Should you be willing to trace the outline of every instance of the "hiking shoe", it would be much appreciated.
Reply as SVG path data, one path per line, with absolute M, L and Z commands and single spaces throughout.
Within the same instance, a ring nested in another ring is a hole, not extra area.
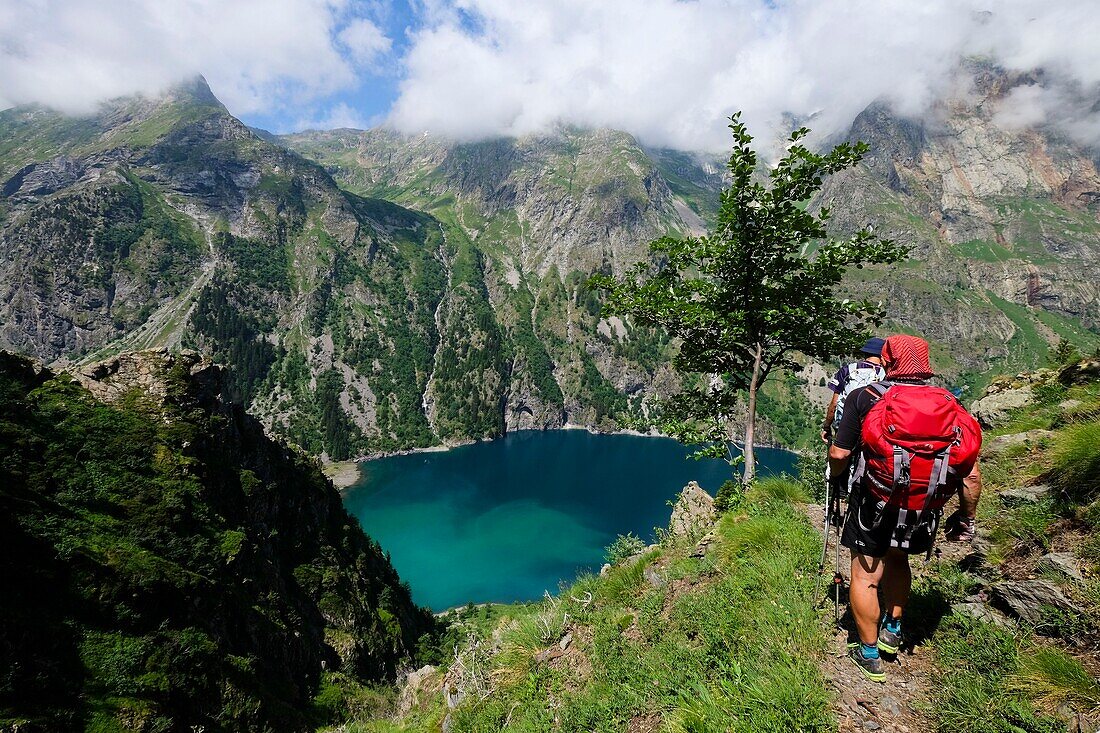
M 960 509 L 948 517 L 944 523 L 944 537 L 949 541 L 955 542 L 968 543 L 973 541 L 976 533 L 976 523 L 974 518 L 966 517 Z
M 900 625 L 896 631 L 891 631 L 885 622 L 879 629 L 877 644 L 878 649 L 889 654 L 896 655 L 902 643 L 902 635 Z
M 864 658 L 859 641 L 848 644 L 848 656 L 859 669 L 864 676 L 868 679 L 875 682 L 884 683 L 886 679 L 886 675 L 883 669 L 883 663 L 881 658 Z

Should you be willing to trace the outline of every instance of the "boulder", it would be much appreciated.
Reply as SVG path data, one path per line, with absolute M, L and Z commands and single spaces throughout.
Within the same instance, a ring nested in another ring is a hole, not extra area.
M 690 557 L 697 558 L 703 558 L 716 538 L 714 531 L 712 530 L 702 537 L 698 542 L 690 554 Z
M 997 607 L 1013 616 L 1034 624 L 1040 624 L 1044 619 L 1044 607 L 1051 607 L 1074 614 L 1082 614 L 1083 610 L 1067 598 L 1058 587 L 1047 581 L 1035 579 L 1016 581 L 1008 580 L 994 584 L 990 589 L 992 600 Z
M 989 393 L 972 404 L 971 411 L 983 428 L 994 428 L 1008 421 L 1010 411 L 1031 404 L 1035 398 L 1030 384 L 1026 386 Z
M 1088 357 L 1074 364 L 1069 365 L 1061 369 L 1057 377 L 1059 382 L 1066 386 L 1080 385 L 1100 380 L 1100 358 Z
M 708 530 L 715 520 L 714 499 L 693 480 L 683 490 L 673 508 L 669 528 L 671 535 L 679 537 L 695 537 Z
M 1017 506 L 1037 503 L 1049 493 L 1052 488 L 1046 484 L 1035 484 L 1037 485 L 1025 486 L 1006 490 L 1001 492 L 999 496 L 1002 503 L 1006 506 Z
M 1037 564 L 1037 569 L 1055 573 L 1075 581 L 1081 582 L 1085 580 L 1078 567 L 1077 557 L 1072 553 L 1064 552 L 1052 552 L 1044 555 Z
M 653 588 L 660 588 L 665 585 L 665 581 L 657 571 L 652 567 L 646 567 L 643 571 L 643 577 Z
M 983 458 L 989 458 L 997 455 L 1014 446 L 1021 445 L 1033 445 L 1054 435 L 1052 431 L 1035 429 L 1027 431 L 998 436 L 991 439 L 983 444 L 981 454 Z
M 397 705 L 397 715 L 401 717 L 405 716 L 415 707 L 419 706 L 421 694 L 424 690 L 427 682 L 435 674 L 437 667 L 430 665 L 425 665 L 419 669 L 408 673 L 402 686 L 400 695 Z
M 991 623 L 1003 628 L 1007 628 L 1012 626 L 1012 622 L 1002 613 L 981 602 L 969 601 L 951 604 L 951 609 L 953 613 L 981 621 Z

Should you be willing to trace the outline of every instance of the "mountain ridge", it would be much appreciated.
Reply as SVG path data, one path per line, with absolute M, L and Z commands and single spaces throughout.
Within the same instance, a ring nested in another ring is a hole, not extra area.
M 234 393 L 274 431 L 331 460 L 498 436 L 508 430 L 578 425 L 605 430 L 652 425 L 660 398 L 681 386 L 667 365 L 673 346 L 657 334 L 600 314 L 598 298 L 584 285 L 593 271 L 619 272 L 648 255 L 645 244 L 658 236 L 697 233 L 706 227 L 723 180 L 718 159 L 643 146 L 627 133 L 564 127 L 549 135 L 458 144 L 429 136 L 401 136 L 385 130 L 317 132 L 278 137 L 279 148 L 230 116 L 198 82 L 156 107 L 148 100 L 120 103 L 95 119 L 115 133 L 88 137 L 89 122 L 44 120 L 41 109 L 0 113 L 8 144 L 1 147 L 0 245 L 8 288 L 0 302 L 0 342 L 45 358 L 89 358 L 116 350 L 162 345 L 197 347 L 234 367 Z M 920 332 L 934 342 L 939 369 L 950 382 L 978 388 L 991 367 L 1034 367 L 1060 337 L 1091 347 L 1098 337 L 1100 224 L 1086 194 L 1098 184 L 1094 161 L 1080 148 L 1048 131 L 1005 132 L 996 123 L 996 105 L 1012 86 L 1035 81 L 978 65 L 971 96 L 941 103 L 943 123 L 932 127 L 875 104 L 855 119 L 849 137 L 869 140 L 869 155 L 858 168 L 833 178 L 812 206 L 829 208 L 838 235 L 872 222 L 880 233 L 909 245 L 915 258 L 891 271 L 871 268 L 851 274 L 846 286 L 892 303 L 888 329 Z M 791 445 L 808 438 L 787 425 L 786 412 L 808 409 L 813 387 L 803 376 L 785 375 L 766 400 L 774 424 L 765 438 Z M 84 131 L 81 146 L 55 140 L 68 125 Z M 1033 162 L 1045 160 L 1042 177 L 1027 177 Z

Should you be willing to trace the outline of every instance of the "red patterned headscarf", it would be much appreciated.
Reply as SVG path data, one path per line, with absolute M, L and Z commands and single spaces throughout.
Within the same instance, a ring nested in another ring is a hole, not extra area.
M 930 378 L 934 374 L 930 362 L 928 342 L 918 337 L 907 335 L 895 335 L 887 338 L 882 350 L 882 357 L 889 380 L 922 380 Z

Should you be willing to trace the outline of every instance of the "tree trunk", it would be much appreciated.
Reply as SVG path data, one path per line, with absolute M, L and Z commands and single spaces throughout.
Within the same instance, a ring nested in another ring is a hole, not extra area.
M 744 449 L 744 463 L 743 484 L 747 485 L 755 479 L 755 464 L 754 441 L 757 397 L 762 357 L 762 344 L 757 342 L 752 377 L 750 381 L 748 399 L 748 410 L 745 430 Z

